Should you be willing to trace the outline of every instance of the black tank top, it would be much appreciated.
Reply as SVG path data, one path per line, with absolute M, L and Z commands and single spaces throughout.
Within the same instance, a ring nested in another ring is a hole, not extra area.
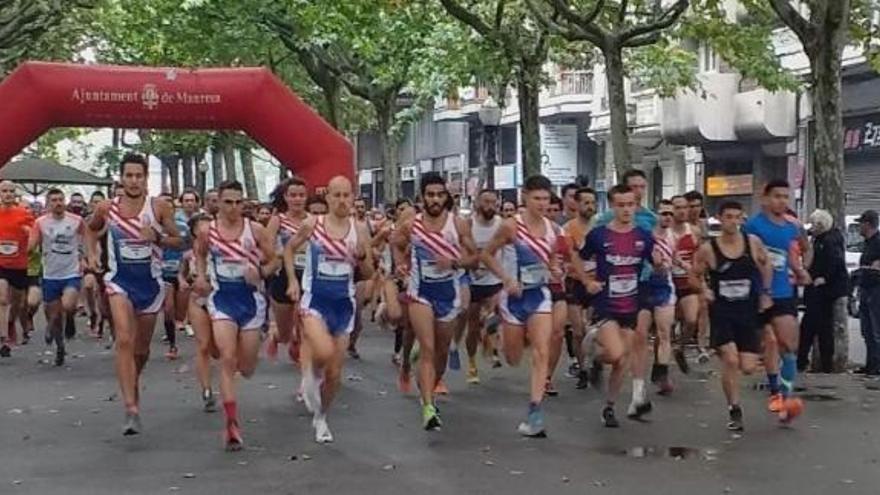
M 749 239 L 746 234 L 742 234 L 744 242 L 743 252 L 738 258 L 732 259 L 725 256 L 718 245 L 717 238 L 712 238 L 710 242 L 716 261 L 716 267 L 709 271 L 710 287 L 714 294 L 715 298 L 714 308 L 735 311 L 740 311 L 753 308 L 757 306 L 758 293 L 756 284 L 757 266 L 752 256 Z

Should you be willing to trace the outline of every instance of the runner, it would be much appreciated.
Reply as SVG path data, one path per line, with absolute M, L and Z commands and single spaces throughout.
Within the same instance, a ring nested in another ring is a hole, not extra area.
M 303 338 L 309 353 L 302 359 L 310 361 L 304 364 L 304 399 L 306 407 L 313 413 L 312 424 L 315 430 L 315 440 L 319 443 L 333 442 L 333 437 L 326 420 L 326 415 L 338 391 L 350 334 L 353 330 L 356 308 L 354 273 L 358 266 L 365 277 L 371 276 L 373 267 L 371 250 L 368 243 L 369 235 L 364 226 L 358 226 L 350 214 L 352 206 L 352 185 L 348 179 L 338 176 L 329 181 L 326 195 L 330 214 L 308 217 L 284 248 L 284 263 L 289 283 L 288 294 L 291 300 L 299 301 L 303 320 Z M 297 280 L 295 271 L 294 254 L 307 242 L 306 264 L 301 287 Z
M 566 282 L 568 320 L 571 326 L 570 347 L 575 360 L 571 369 L 575 370 L 574 376 L 578 378 L 576 389 L 586 389 L 589 385 L 589 375 L 585 367 L 585 356 L 583 345 L 587 324 L 592 321 L 591 296 L 586 290 L 582 282 L 573 277 L 567 277 Z M 587 235 L 593 226 L 596 210 L 596 194 L 594 190 L 588 187 L 578 189 L 575 194 L 578 206 L 578 215 L 570 219 L 563 227 L 563 232 L 572 248 L 579 251 L 582 247 Z M 595 277 L 596 260 L 583 260 L 573 259 L 572 262 L 583 262 L 582 268 L 585 274 L 590 277 Z
M 735 202 L 724 202 L 719 209 L 719 217 L 722 231 L 720 236 L 701 246 L 697 252 L 693 274 L 694 281 L 704 281 L 704 274 L 709 273 L 710 282 L 703 289 L 709 305 L 711 336 L 711 345 L 719 354 L 722 362 L 721 383 L 728 405 L 729 420 L 726 428 L 732 431 L 743 431 L 743 411 L 739 401 L 739 372 L 750 375 L 757 367 L 761 344 L 759 330 L 758 311 L 768 309 L 773 303 L 769 295 L 773 277 L 773 270 L 763 244 L 758 237 L 740 232 L 739 227 L 742 222 L 742 205 Z M 757 287 L 759 279 L 762 285 Z
M 547 210 L 546 218 L 552 222 L 552 227 L 556 241 L 552 246 L 552 255 L 554 259 L 554 264 L 560 269 L 551 271 L 548 286 L 551 293 L 551 309 L 552 329 L 549 344 L 548 371 L 544 392 L 546 396 L 557 396 L 558 392 L 553 381 L 553 376 L 561 356 L 563 344 L 565 340 L 565 328 L 567 324 L 568 308 L 566 290 L 566 284 L 569 279 L 583 280 L 583 270 L 578 271 L 580 276 L 566 276 L 565 267 L 570 270 L 579 269 L 581 265 L 572 266 L 571 261 L 577 258 L 572 244 L 566 236 L 562 235 L 562 229 L 559 223 L 561 216 L 552 206 L 553 205 L 561 206 L 561 201 L 556 195 L 551 195 L 551 208 Z
M 75 312 L 82 280 L 80 255 L 85 226 L 81 217 L 65 211 L 65 198 L 62 190 L 53 188 L 47 192 L 46 199 L 49 212 L 37 219 L 30 235 L 28 250 L 34 250 L 39 246 L 42 253 L 43 276 L 42 281 L 43 300 L 45 304 L 47 330 L 56 346 L 55 366 L 63 366 L 65 359 L 65 345 L 62 333 L 65 316 Z
M 685 354 L 685 345 L 692 340 L 697 340 L 700 306 L 700 292 L 697 285 L 691 284 L 690 272 L 692 267 L 694 254 L 699 247 L 701 236 L 701 230 L 690 223 L 689 218 L 690 209 L 688 200 L 683 196 L 675 196 L 671 198 L 674 211 L 674 220 L 671 230 L 673 237 L 673 247 L 676 257 L 676 261 L 672 267 L 672 275 L 675 286 L 675 295 L 677 299 L 677 306 L 682 324 L 682 330 L 678 346 L 673 352 L 674 357 L 682 373 L 689 373 L 689 367 Z
M 326 215 L 328 212 L 328 205 L 326 200 L 321 196 L 315 195 L 311 195 L 306 203 L 306 209 L 309 214 L 316 215 Z
M 503 201 L 502 206 L 501 215 L 503 219 L 512 218 L 517 212 L 517 207 L 513 202 L 509 201 Z
M 102 279 L 102 273 L 94 273 L 88 266 L 87 260 L 84 260 L 86 265 L 83 271 L 83 283 L 82 296 L 84 300 L 88 311 L 89 325 L 89 331 L 90 335 L 99 339 L 103 337 L 103 329 L 105 321 L 105 314 L 103 310 L 106 306 L 106 294 L 104 294 Z M 94 191 L 90 198 L 88 210 L 88 216 L 91 216 L 99 204 L 107 198 L 102 191 Z
M 799 284 L 808 284 L 809 276 L 800 260 L 791 255 L 791 251 L 799 246 L 804 256 L 808 258 L 811 247 L 799 225 L 786 216 L 790 197 L 788 181 L 780 179 L 771 181 L 763 189 L 763 211 L 749 220 L 745 226 L 745 231 L 758 237 L 765 244 L 773 272 L 771 290 L 772 306 L 762 312 L 762 323 L 765 327 L 764 338 L 764 361 L 771 395 L 768 408 L 778 414 L 780 421 L 788 423 L 802 412 L 803 404 L 799 398 L 793 397 L 794 387 L 797 371 L 796 353 L 798 341 L 797 308 L 795 288 L 789 277 L 789 270 L 794 271 Z
M 207 214 L 215 218 L 219 210 L 219 192 L 215 189 L 209 189 L 205 194 L 204 209 Z
M 137 435 L 142 429 L 139 412 L 139 378 L 149 358 L 151 338 L 154 330 L 156 317 L 164 298 L 164 289 L 161 279 L 161 247 L 179 247 L 181 239 L 174 220 L 172 205 L 164 201 L 147 197 L 148 165 L 146 159 L 140 155 L 128 154 L 121 160 L 120 169 L 123 188 L 123 195 L 99 204 L 88 225 L 86 235 L 90 267 L 95 271 L 100 271 L 98 237 L 103 228 L 108 224 L 108 271 L 105 277 L 115 334 L 116 368 L 126 414 L 123 435 Z
M 300 320 L 293 301 L 287 295 L 288 279 L 282 264 L 284 247 L 297 232 L 308 215 L 305 210 L 307 191 L 305 182 L 298 178 L 292 177 L 284 180 L 273 194 L 273 204 L 276 214 L 269 220 L 268 233 L 276 241 L 276 251 L 281 269 L 268 280 L 269 293 L 275 321 L 275 331 L 268 337 L 267 352 L 271 358 L 277 355 L 277 343 L 289 343 L 288 354 L 293 362 L 299 363 L 301 338 L 299 334 Z M 301 282 L 306 263 L 306 254 L 304 248 L 295 253 L 294 266 L 297 280 Z
M 220 356 L 220 385 L 225 415 L 225 446 L 227 451 L 239 451 L 243 445 L 237 411 L 236 372 L 249 379 L 256 368 L 261 340 L 260 330 L 266 318 L 266 302 L 262 293 L 263 279 L 271 271 L 273 244 L 264 228 L 243 216 L 244 203 L 242 185 L 236 181 L 226 181 L 218 185 L 219 209 L 217 216 L 207 227 L 203 226 L 197 233 L 194 249 L 196 263 L 195 292 L 206 297 L 214 341 Z
M 497 296 L 502 288 L 501 280 L 482 262 L 476 268 L 471 270 L 471 301 L 466 311 L 467 323 L 466 349 L 468 356 L 468 367 L 466 379 L 468 384 L 476 384 L 480 382 L 476 358 L 478 345 L 482 338 L 484 313 L 495 313 L 497 306 Z M 472 234 L 478 255 L 482 255 L 483 251 L 495 235 L 504 220 L 497 214 L 498 202 L 498 194 L 492 190 L 482 190 L 477 197 L 476 208 L 469 221 Z M 501 253 L 496 253 L 496 259 L 501 263 Z
M 215 343 L 212 330 L 210 316 L 207 306 L 207 298 L 192 290 L 197 271 L 196 258 L 192 248 L 184 253 L 179 274 L 179 284 L 182 289 L 186 289 L 189 296 L 187 316 L 193 329 L 197 347 L 195 359 L 196 373 L 200 386 L 203 411 L 209 413 L 216 411 L 216 401 L 211 378 L 211 359 L 219 359 L 220 355 Z M 190 239 L 195 239 L 198 232 L 210 228 L 210 224 L 213 218 L 205 213 L 199 212 L 190 217 L 187 225 Z
M 503 281 L 504 287 L 499 304 L 501 315 L 504 321 L 502 335 L 505 358 L 510 365 L 515 366 L 520 362 L 527 340 L 532 348 L 530 391 L 527 420 L 519 425 L 518 430 L 523 436 L 538 437 L 546 436 L 543 414 L 541 406 L 549 373 L 550 344 L 553 325 L 551 313 L 552 301 L 548 285 L 552 273 L 558 277 L 562 270 L 553 252 L 557 236 L 554 226 L 544 215 L 550 202 L 552 185 L 545 176 L 535 175 L 526 179 L 522 190 L 526 208 L 524 214 L 505 220 L 481 254 L 481 261 L 497 277 Z M 503 263 L 499 263 L 495 256 L 503 248 Z
M 615 215 L 610 223 L 592 229 L 580 251 L 581 259 L 588 260 L 595 257 L 597 265 L 596 280 L 588 280 L 586 284 L 589 293 L 596 295 L 593 302 L 599 324 L 597 339 L 601 350 L 597 357 L 602 362 L 612 366 L 606 393 L 606 404 L 602 412 L 602 419 L 605 427 L 619 427 L 613 408 L 621 388 L 628 359 L 636 359 L 636 347 L 642 344 L 642 337 L 636 329 L 642 310 L 639 291 L 644 289 L 639 280 L 639 275 L 645 265 L 652 259 L 653 241 L 651 232 L 636 224 L 638 202 L 636 193 L 626 184 L 613 186 L 607 194 Z M 651 411 L 652 406 L 645 393 L 644 380 L 633 365 L 633 399 L 628 410 L 628 416 L 636 419 Z
M 177 333 L 184 329 L 189 299 L 188 289 L 181 289 L 179 282 L 180 268 L 184 254 L 192 248 L 192 242 L 189 235 L 188 220 L 199 208 L 199 196 L 194 190 L 188 189 L 183 192 L 179 198 L 181 209 L 174 212 L 174 220 L 182 239 L 180 248 L 164 248 L 162 256 L 162 278 L 165 285 L 165 293 L 163 305 L 164 314 L 163 321 L 165 332 L 164 341 L 170 346 L 165 358 L 175 361 L 178 357 L 178 349 L 176 345 Z M 170 204 L 174 203 L 170 194 L 160 195 Z
M 356 305 L 354 329 L 350 336 L 348 352 L 350 358 L 357 360 L 361 357 L 357 350 L 357 342 L 362 330 L 362 321 L 361 314 L 365 305 L 365 301 L 369 299 L 372 292 L 372 281 L 361 273 L 356 271 L 355 275 L 356 291 L 357 295 L 356 300 Z M 354 210 L 353 213 L 358 228 L 365 228 L 369 236 L 372 236 L 372 226 L 366 216 L 367 211 L 365 199 L 361 198 L 355 198 L 353 205 Z
M 475 262 L 475 250 L 468 223 L 454 216 L 448 209 L 450 196 L 445 181 L 440 174 L 432 172 L 423 175 L 421 183 L 421 196 L 424 202 L 424 212 L 401 222 L 395 231 L 392 241 L 398 273 L 402 276 L 409 275 L 408 298 L 409 321 L 419 343 L 419 386 L 421 395 L 423 427 L 427 430 L 440 429 L 441 421 L 434 403 L 435 388 L 441 381 L 447 365 L 448 353 L 456 319 L 460 311 L 460 269 Z M 411 258 L 406 260 L 406 252 L 411 243 Z
M 647 297 L 652 298 L 647 304 L 653 308 L 653 318 L 656 330 L 656 337 L 654 341 L 654 361 L 651 374 L 651 381 L 658 386 L 660 395 L 670 395 L 673 391 L 673 384 L 669 375 L 669 367 L 672 357 L 671 339 L 677 299 L 673 274 L 677 268 L 683 269 L 679 256 L 675 249 L 676 239 L 673 229 L 675 213 L 675 197 L 671 200 L 661 200 L 658 211 L 660 222 L 653 232 L 654 248 L 660 263 L 649 279 Z M 685 271 L 690 274 L 689 268 Z
M 705 211 L 703 195 L 698 191 L 688 191 L 684 196 L 688 204 L 688 218 L 691 225 L 699 235 L 699 240 L 701 244 L 709 240 L 709 233 L 707 216 Z M 706 348 L 709 344 L 709 322 L 708 305 L 706 299 L 700 298 L 696 339 L 698 350 L 698 362 L 702 364 L 707 363 L 710 358 Z
M 573 183 L 563 185 L 560 192 L 563 204 L 563 209 L 560 222 L 561 226 L 576 218 L 580 215 L 580 205 L 577 196 L 577 192 L 580 188 L 579 184 Z
M 27 271 L 28 239 L 35 220 L 29 210 L 17 204 L 15 184 L 10 181 L 1 181 L 0 186 L 0 357 L 11 357 L 11 346 L 15 345 L 14 334 L 9 332 L 10 325 L 14 323 L 14 315 L 10 313 L 12 304 L 23 299 L 24 293 L 28 286 Z

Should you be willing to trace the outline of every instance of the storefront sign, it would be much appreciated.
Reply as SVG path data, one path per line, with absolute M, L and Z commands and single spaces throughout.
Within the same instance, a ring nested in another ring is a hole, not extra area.
M 706 196 L 748 195 L 753 193 L 753 177 L 750 173 L 741 175 L 719 176 L 708 177 L 706 181 Z
M 516 171 L 517 165 L 500 165 L 494 167 L 494 186 L 495 190 L 513 189 L 517 188 Z
M 860 117 L 850 118 L 844 120 L 844 150 L 846 154 L 880 153 L 880 114 Z
M 541 137 L 541 173 L 551 180 L 553 185 L 563 185 L 574 181 L 577 175 L 577 125 L 541 125 L 540 129 Z

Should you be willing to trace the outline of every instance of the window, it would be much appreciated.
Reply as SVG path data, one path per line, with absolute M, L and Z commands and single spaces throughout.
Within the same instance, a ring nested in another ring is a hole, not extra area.
M 700 43 L 698 51 L 699 69 L 700 72 L 718 72 L 718 58 L 712 47 L 704 43 Z

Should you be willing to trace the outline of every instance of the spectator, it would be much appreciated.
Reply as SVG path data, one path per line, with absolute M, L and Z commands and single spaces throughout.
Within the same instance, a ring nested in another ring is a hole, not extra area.
M 866 345 L 866 366 L 856 371 L 870 375 L 880 375 L 880 235 L 878 235 L 878 212 L 873 210 L 867 210 L 856 220 L 859 225 L 861 234 L 865 239 L 865 244 L 859 263 L 860 315 L 861 331 Z
M 833 373 L 834 339 L 834 312 L 835 302 L 840 298 L 846 297 L 848 292 L 848 276 L 845 263 L 845 244 L 843 236 L 839 229 L 834 228 L 833 219 L 829 212 L 819 209 L 810 214 L 809 220 L 812 225 L 813 243 L 813 260 L 808 270 L 813 284 L 806 287 L 804 294 L 805 313 L 802 319 L 797 363 L 799 371 L 806 371 L 810 364 L 810 354 L 815 340 L 818 340 L 819 354 L 819 363 L 812 363 L 813 369 L 823 373 Z

